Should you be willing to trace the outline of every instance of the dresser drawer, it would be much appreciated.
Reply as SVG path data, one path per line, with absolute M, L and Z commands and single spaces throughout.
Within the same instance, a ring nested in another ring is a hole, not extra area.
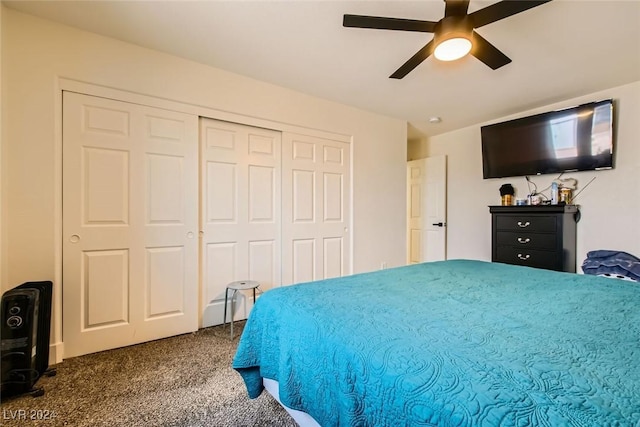
M 493 261 L 519 265 L 557 270 L 561 271 L 563 264 L 562 252 L 537 250 L 533 249 L 521 249 L 509 246 L 498 246 L 497 251 L 497 256 Z
M 553 216 L 548 216 L 538 215 L 534 216 L 520 215 L 497 215 L 495 219 L 496 221 L 496 226 L 498 230 L 517 230 L 531 232 L 545 232 L 554 233 L 556 230 L 556 218 Z
M 523 249 L 532 249 L 555 250 L 557 246 L 557 237 L 555 234 L 543 233 L 534 233 L 522 231 L 498 231 L 496 234 L 496 242 L 498 246 L 511 246 Z

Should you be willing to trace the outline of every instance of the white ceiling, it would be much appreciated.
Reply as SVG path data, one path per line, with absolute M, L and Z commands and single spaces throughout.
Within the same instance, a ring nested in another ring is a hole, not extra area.
M 434 135 L 612 87 L 640 80 L 640 1 L 556 0 L 478 29 L 480 34 L 511 58 L 513 62 L 495 71 L 471 56 L 452 63 L 442 63 L 430 57 L 402 80 L 388 79 L 391 74 L 432 38 L 432 34 L 349 28 L 341 26 L 344 13 L 438 21 L 444 15 L 444 2 L 440 0 L 404 1 L 184 1 L 4 1 L 8 7 L 82 29 L 161 51 L 319 97 L 405 120 L 411 124 L 409 136 Z M 496 1 L 471 0 L 469 12 L 484 8 Z M 427 122 L 431 116 L 442 116 L 442 123 L 435 125 Z

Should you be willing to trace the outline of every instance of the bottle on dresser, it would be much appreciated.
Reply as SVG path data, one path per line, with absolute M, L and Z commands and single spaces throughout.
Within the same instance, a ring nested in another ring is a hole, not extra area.
M 551 204 L 554 205 L 558 204 L 558 184 L 555 182 L 553 182 L 551 186 Z

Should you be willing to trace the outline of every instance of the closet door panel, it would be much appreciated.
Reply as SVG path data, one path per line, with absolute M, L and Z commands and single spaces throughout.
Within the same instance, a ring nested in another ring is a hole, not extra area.
M 109 99 L 69 92 L 63 93 L 63 328 L 66 358 L 197 330 L 197 264 L 198 260 L 197 245 L 197 158 L 198 136 L 197 117 L 180 113 Z
M 202 327 L 223 323 L 225 288 L 230 282 L 240 280 L 257 280 L 263 291 L 280 284 L 280 263 L 281 159 L 281 134 L 275 131 L 210 119 L 202 118 L 200 122 L 201 152 L 201 247 L 203 263 L 201 267 Z M 233 314 L 236 319 L 246 318 L 253 304 L 251 293 L 238 294 L 239 301 Z M 231 307 L 228 303 L 228 314 Z
M 341 276 L 349 272 L 349 226 L 350 151 L 349 144 L 313 136 L 290 133 L 283 133 L 283 210 L 282 214 L 283 232 L 283 284 L 290 284 Z

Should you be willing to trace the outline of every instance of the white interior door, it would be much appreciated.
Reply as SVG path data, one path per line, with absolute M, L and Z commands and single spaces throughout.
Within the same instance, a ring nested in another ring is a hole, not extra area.
M 417 160 L 409 161 L 407 165 L 407 264 L 421 263 L 423 259 L 423 251 L 422 247 L 423 237 L 423 211 L 422 207 L 423 203 L 423 183 L 426 159 L 419 159 Z
M 407 212 L 408 216 L 407 243 L 407 264 L 442 260 L 446 259 L 446 156 L 437 156 L 424 159 L 409 161 L 407 168 Z
M 65 91 L 63 98 L 63 319 L 64 357 L 71 357 L 197 330 L 197 184 L 197 117 L 175 112 Z
M 349 260 L 350 244 L 348 222 L 350 216 L 349 201 L 350 177 L 350 151 L 347 143 L 303 135 L 284 133 L 283 138 L 283 208 L 282 217 L 283 229 L 282 270 L 283 284 L 290 284 L 341 276 L 349 273 Z
M 209 119 L 200 119 L 201 156 L 201 262 L 202 327 L 223 323 L 225 291 L 227 283 L 238 280 L 254 280 L 259 282 L 263 291 L 281 284 L 280 268 L 281 244 L 280 234 L 281 184 L 281 134 L 276 131 Z M 246 318 L 254 300 L 240 294 L 234 315 L 236 319 Z

